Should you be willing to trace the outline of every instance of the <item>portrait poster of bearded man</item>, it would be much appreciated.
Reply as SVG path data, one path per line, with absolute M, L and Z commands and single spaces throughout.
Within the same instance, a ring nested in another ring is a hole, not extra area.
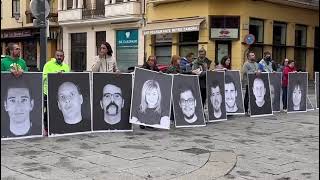
M 227 120 L 226 108 L 225 103 L 225 72 L 223 71 L 207 71 L 207 83 L 208 111 L 208 122 L 212 122 L 219 121 Z
M 132 131 L 132 125 L 129 121 L 131 100 L 132 90 L 132 74 L 126 73 L 110 73 L 94 72 L 93 75 L 93 123 L 93 131 L 119 132 L 128 131 Z

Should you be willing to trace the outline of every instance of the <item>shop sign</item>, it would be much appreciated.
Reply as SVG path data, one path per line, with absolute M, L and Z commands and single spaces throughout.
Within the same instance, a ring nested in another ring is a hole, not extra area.
M 137 48 L 138 46 L 138 30 L 136 29 L 131 29 L 127 30 L 118 30 L 116 36 L 117 40 L 116 42 L 117 48 Z
M 229 39 L 227 40 L 234 39 L 239 39 L 239 29 L 237 28 L 211 28 L 211 39 L 222 39 L 220 40 Z
M 156 41 L 157 43 L 161 43 L 172 42 L 172 34 L 156 34 Z
M 1 32 L 1 38 L 16 38 L 25 37 L 29 37 L 33 35 L 31 31 L 32 30 L 22 30 L 18 31 L 7 31 Z
M 144 35 L 161 34 L 170 33 L 187 32 L 195 31 L 199 31 L 199 26 L 188 26 L 184 27 L 180 27 L 165 29 L 148 30 L 144 31 Z

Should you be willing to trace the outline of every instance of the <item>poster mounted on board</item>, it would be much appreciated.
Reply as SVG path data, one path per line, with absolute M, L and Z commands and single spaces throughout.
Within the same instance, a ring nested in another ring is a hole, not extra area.
M 48 76 L 48 136 L 57 136 L 73 134 L 87 133 L 91 132 L 91 93 L 89 72 L 73 72 L 69 73 L 49 73 Z
M 223 71 L 207 71 L 207 86 L 208 108 L 208 122 L 212 122 L 219 121 L 227 120 L 227 116 L 225 102 L 225 76 L 225 72 Z
M 249 73 L 248 76 L 248 80 L 250 109 L 250 115 L 251 117 L 264 116 L 272 115 L 273 114 L 270 94 L 269 77 L 269 73 L 259 73 L 261 74 L 257 75 L 254 73 Z
M 135 124 L 157 128 L 164 129 L 170 129 L 171 98 L 172 80 L 172 75 L 165 74 L 153 71 L 140 68 L 135 68 L 134 84 L 131 107 L 130 123 Z
M 197 75 L 174 75 L 174 80 L 172 92 L 173 92 L 173 105 L 174 111 L 175 127 L 190 127 L 205 126 L 204 110 L 202 104 L 200 90 L 199 79 Z
M 132 125 L 129 121 L 131 101 L 132 89 L 132 74 L 106 73 L 95 72 L 97 73 L 92 73 L 93 77 L 93 104 L 92 108 L 93 116 L 92 122 L 93 126 L 93 131 L 109 131 L 113 132 L 132 131 Z
M 43 96 L 42 77 L 42 73 L 38 72 L 24 72 L 20 77 L 16 77 L 11 74 L 13 73 L 1 73 L 1 136 L 1 140 L 18 139 L 35 137 L 39 137 L 43 136 Z

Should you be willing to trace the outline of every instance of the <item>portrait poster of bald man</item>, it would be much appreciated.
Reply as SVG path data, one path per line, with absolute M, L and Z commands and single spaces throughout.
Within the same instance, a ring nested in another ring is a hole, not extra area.
M 223 71 L 207 71 L 207 83 L 208 111 L 209 116 L 208 117 L 208 121 L 211 122 L 227 120 L 226 108 L 225 103 L 225 83 L 224 85 L 225 79 L 225 72 Z
M 282 73 L 280 72 L 272 72 L 274 73 L 269 73 L 270 87 L 270 93 L 272 105 L 272 108 L 273 112 L 280 112 L 281 99 L 281 95 L 282 79 Z
M 13 76 L 12 73 L 1 73 L 1 140 L 18 139 L 36 137 L 42 137 L 43 116 L 42 105 L 43 100 L 42 89 L 42 73 L 34 72 L 36 73 L 26 72 L 22 76 L 18 77 Z
M 91 102 L 90 100 L 91 96 L 89 72 L 73 72 L 69 73 L 49 73 L 48 76 L 48 136 L 56 136 L 72 134 L 87 133 L 92 131 L 91 126 Z
M 315 79 L 314 77 L 315 81 L 315 91 L 316 105 L 316 109 L 319 109 L 319 72 L 315 72 Z
M 191 127 L 204 126 L 206 125 L 205 121 L 204 112 L 202 104 L 200 92 L 199 79 L 197 75 L 174 75 L 173 87 L 172 91 L 173 95 L 173 107 L 175 123 L 175 127 Z
M 134 85 L 132 98 L 130 119 L 129 123 L 150 127 L 162 129 L 170 129 L 171 97 L 172 83 L 173 79 L 172 75 L 170 75 L 153 71 L 140 68 L 135 68 L 134 79 Z
M 97 72 L 93 74 L 93 131 L 132 131 L 132 125 L 129 121 L 131 100 L 132 90 L 132 74 L 128 74 L 102 73 Z
M 269 77 L 269 73 L 261 73 L 258 75 L 254 74 L 256 73 L 250 73 L 252 74 L 248 74 L 249 96 L 250 110 L 250 115 L 251 117 L 272 115 L 273 114 L 270 93 Z
M 288 96 L 287 100 L 288 108 L 288 113 L 292 113 L 305 112 L 307 111 L 307 97 L 308 91 L 307 93 L 308 87 L 308 73 L 306 72 L 298 72 L 294 73 L 289 73 L 288 78 Z
M 225 72 L 225 102 L 227 115 L 241 115 L 245 114 L 244 108 L 244 104 L 242 90 L 242 86 L 241 82 L 240 71 L 238 70 L 229 70 Z

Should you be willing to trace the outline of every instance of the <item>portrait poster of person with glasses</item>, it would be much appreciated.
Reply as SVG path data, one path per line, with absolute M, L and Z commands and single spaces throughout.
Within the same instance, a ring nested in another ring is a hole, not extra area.
M 93 73 L 93 130 L 94 131 L 132 131 L 132 126 L 129 122 L 131 100 L 132 90 L 132 74 L 98 73 Z
M 205 126 L 204 112 L 200 93 L 199 80 L 197 75 L 174 75 L 174 80 L 172 92 L 173 92 L 173 102 L 175 125 L 177 127 L 188 127 Z
M 90 97 L 91 97 L 89 72 L 76 72 L 71 73 L 49 73 L 48 76 L 48 136 L 56 136 L 70 134 L 91 132 L 91 112 Z
M 134 83 L 131 108 L 130 123 L 135 124 L 156 128 L 163 129 L 170 129 L 171 98 L 172 80 L 172 75 L 170 75 L 153 71 L 139 68 L 135 68 Z
M 225 83 L 224 85 L 225 79 L 225 72 L 223 71 L 208 71 L 207 74 L 207 87 L 208 107 L 208 121 L 211 122 L 227 120 L 227 116 L 225 102 Z

